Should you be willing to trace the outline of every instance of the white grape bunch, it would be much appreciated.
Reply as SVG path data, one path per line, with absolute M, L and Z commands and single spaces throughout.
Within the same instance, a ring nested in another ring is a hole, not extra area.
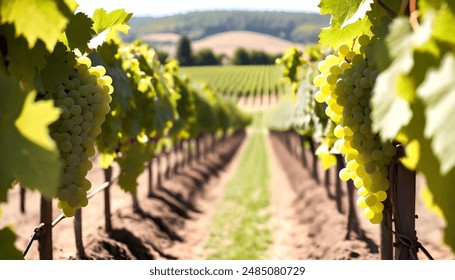
M 364 216 L 374 224 L 380 223 L 383 218 L 384 201 L 388 198 L 386 192 L 389 187 L 388 174 L 388 166 L 395 152 L 395 148 L 390 142 L 382 143 L 378 134 L 372 133 L 370 113 L 371 115 L 370 100 L 374 84 L 378 73 L 373 63 L 367 59 L 365 52 L 372 43 L 372 39 L 366 35 L 361 35 L 358 39 L 358 46 L 355 50 L 344 44 L 338 47 L 338 55 L 330 55 L 318 64 L 318 69 L 321 73 L 312 81 L 319 90 L 314 97 L 320 104 L 324 102 L 328 105 L 325 112 L 337 125 L 334 130 L 334 134 L 338 139 L 333 146 L 344 155 L 346 166 L 340 171 L 339 176 L 343 181 L 353 180 L 355 186 L 358 190 L 357 205 L 363 209 Z
M 51 125 L 51 136 L 57 144 L 60 152 L 63 169 L 60 185 L 57 194 L 58 208 L 62 209 L 65 216 L 69 217 L 74 216 L 76 210 L 88 205 L 87 192 L 91 187 L 91 182 L 85 178 L 92 165 L 90 158 L 95 155 L 95 139 L 101 132 L 101 126 L 110 110 L 109 104 L 112 99 L 110 95 L 113 91 L 112 80 L 109 76 L 105 75 L 106 71 L 103 66 L 91 66 L 91 59 L 85 56 L 77 57 L 73 72 L 52 91 L 47 92 L 47 97 L 54 99 L 54 104 L 61 109 L 61 114 L 59 119 Z

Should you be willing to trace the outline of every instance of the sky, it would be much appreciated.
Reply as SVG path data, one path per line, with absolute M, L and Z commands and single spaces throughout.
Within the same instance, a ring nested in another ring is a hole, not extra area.
M 108 11 L 121 8 L 125 8 L 126 12 L 133 13 L 134 16 L 153 16 L 157 17 L 182 13 L 193 11 L 216 10 L 239 10 L 280 11 L 309 12 L 319 13 L 319 9 L 317 6 L 320 0 L 151 0 L 149 1 L 143 0 L 78 0 L 76 2 L 80 5 L 78 11 L 82 11 L 91 16 L 93 12 L 96 8 L 103 8 Z

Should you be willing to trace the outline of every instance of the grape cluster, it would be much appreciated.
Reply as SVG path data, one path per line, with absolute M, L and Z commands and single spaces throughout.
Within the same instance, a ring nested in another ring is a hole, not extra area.
M 357 205 L 363 209 L 365 217 L 375 224 L 380 223 L 383 218 L 382 212 L 384 208 L 383 202 L 387 197 L 386 192 L 389 187 L 388 176 L 388 165 L 395 152 L 395 147 L 389 142 L 383 143 L 377 134 L 373 133 L 371 127 L 371 117 L 370 100 L 374 84 L 378 73 L 373 63 L 366 58 L 366 50 L 372 43 L 372 39 L 366 35 L 361 35 L 358 39 L 358 47 L 353 49 L 344 44 L 339 46 L 337 55 L 330 55 L 318 65 L 318 69 L 321 73 L 312 81 L 319 90 L 314 97 L 320 104 L 324 102 L 328 105 L 325 112 L 336 124 L 334 134 L 338 138 L 333 147 L 345 155 L 346 167 L 339 172 L 339 178 L 345 181 L 352 180 L 358 189 L 358 196 Z
M 88 204 L 87 192 L 91 187 L 91 182 L 85 178 L 92 165 L 90 158 L 95 155 L 94 141 L 101 132 L 101 126 L 110 110 L 109 104 L 112 99 L 110 95 L 113 91 L 111 78 L 105 75 L 106 71 L 103 66 L 92 67 L 90 58 L 82 56 L 77 59 L 72 72 L 67 78 L 52 91 L 47 93 L 48 97 L 54 99 L 55 105 L 61 109 L 60 117 L 51 127 L 51 136 L 56 142 L 60 151 L 63 168 L 60 186 L 57 195 L 59 207 L 67 217 L 74 216 L 76 209 L 84 207 Z

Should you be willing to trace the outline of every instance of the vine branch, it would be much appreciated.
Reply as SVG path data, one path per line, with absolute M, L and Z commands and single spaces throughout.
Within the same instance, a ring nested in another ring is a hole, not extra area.
M 418 12 L 416 2 L 416 0 L 410 0 L 409 7 L 410 19 L 410 23 L 414 31 L 416 31 L 418 30 L 420 26 L 418 20 Z
M 387 12 L 390 17 L 395 18 L 397 15 L 395 11 L 394 11 L 380 0 L 377 0 L 377 3 Z

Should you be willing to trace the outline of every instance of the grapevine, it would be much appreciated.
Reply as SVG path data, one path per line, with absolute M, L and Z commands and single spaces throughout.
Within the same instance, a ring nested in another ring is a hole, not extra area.
M 62 83 L 46 93 L 45 98 L 53 99 L 55 103 L 61 110 L 60 118 L 50 128 L 52 137 L 56 142 L 60 151 L 63 166 L 60 185 L 57 191 L 58 205 L 67 217 L 74 216 L 76 209 L 87 206 L 88 202 L 87 193 L 91 187 L 90 181 L 86 179 L 87 172 L 93 168 L 90 160 L 95 154 L 95 139 L 101 132 L 101 126 L 105 119 L 105 115 L 110 111 L 109 103 L 113 100 L 110 95 L 113 91 L 111 78 L 105 75 L 106 71 L 103 66 L 91 66 L 91 61 L 88 57 L 82 56 L 74 60 L 71 53 L 67 53 L 67 63 L 71 63 L 74 70 Z
M 326 59 L 319 63 L 318 68 L 321 73 L 314 80 L 314 84 L 320 89 L 314 98 L 319 102 L 327 104 L 325 112 L 337 125 L 334 129 L 334 133 L 338 140 L 334 143 L 335 148 L 345 155 L 346 167 L 339 172 L 340 179 L 345 181 L 352 180 L 358 189 L 358 198 L 357 203 L 364 211 L 364 216 L 375 224 L 380 223 L 383 218 L 382 212 L 384 208 L 383 202 L 387 197 L 386 192 L 389 187 L 388 176 L 388 165 L 395 152 L 394 146 L 389 142 L 383 143 L 378 134 L 372 133 L 371 122 L 371 110 L 369 106 L 373 88 L 378 73 L 373 62 L 367 58 L 366 51 L 375 41 L 365 34 L 359 37 L 355 49 L 351 49 L 347 44 L 340 45 L 338 49 L 338 55 L 328 55 Z
M 0 88 L 5 102 L 0 102 L 0 152 L 9 160 L 2 163 L 0 169 L 0 202 L 6 201 L 9 189 L 20 183 L 25 188 L 39 191 L 45 200 L 58 199 L 57 205 L 68 218 L 75 215 L 76 210 L 88 205 L 87 193 L 92 185 L 86 177 L 92 166 L 93 157 L 97 151 L 106 169 L 115 159 L 123 169 L 118 183 L 127 191 L 135 193 L 137 176 L 143 171 L 144 163 L 158 153 L 163 144 L 199 136 L 205 132 L 224 133 L 247 126 L 251 119 L 232 104 L 217 96 L 210 88 L 194 86 L 190 80 L 182 78 L 177 65 L 166 68 L 156 59 L 154 50 L 144 44 L 127 44 L 122 42 L 117 32 L 126 32 L 130 28 L 126 23 L 132 15 L 121 9 L 107 12 L 103 9 L 97 9 L 91 18 L 83 13 L 75 13 L 76 3 L 52 0 L 38 3 L 23 1 L 10 1 L 0 4 Z M 14 246 L 16 237 L 11 227 L 0 228 L 1 248 L 0 259 L 21 259 L 23 254 Z M 210 111 L 209 126 L 205 126 L 204 111 Z M 35 11 L 24 21 L 23 10 Z

